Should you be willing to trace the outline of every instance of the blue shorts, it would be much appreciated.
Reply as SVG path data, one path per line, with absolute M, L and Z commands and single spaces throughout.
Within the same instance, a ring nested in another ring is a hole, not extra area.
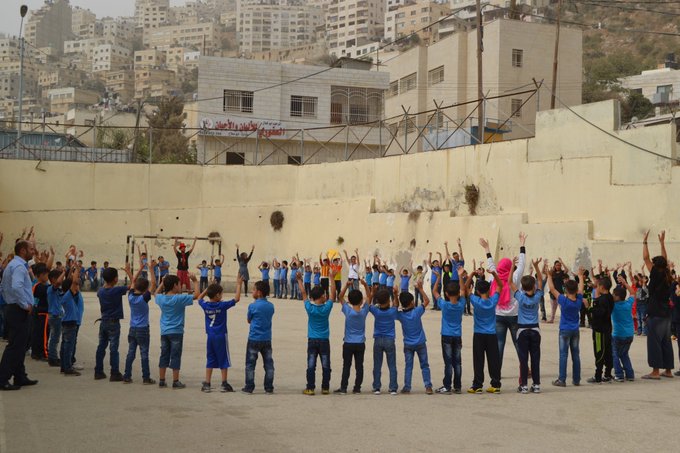
M 231 367 L 227 336 L 228 335 L 209 335 L 207 338 L 207 361 L 206 368 L 211 369 L 226 369 Z

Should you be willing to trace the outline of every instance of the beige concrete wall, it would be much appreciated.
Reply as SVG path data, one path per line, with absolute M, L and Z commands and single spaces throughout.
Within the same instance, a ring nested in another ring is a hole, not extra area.
M 536 138 L 387 158 L 305 166 L 270 166 L 260 167 L 103 164 L 49 162 L 5 161 L 0 166 L 0 229 L 8 239 L 17 236 L 24 225 L 36 225 L 41 245 L 53 244 L 60 252 L 74 242 L 86 252 L 86 259 L 124 261 L 126 235 L 203 236 L 218 231 L 225 240 L 226 274 L 234 274 L 233 244 L 257 246 L 254 259 L 288 258 L 297 251 L 301 257 L 314 257 L 321 250 L 337 247 L 336 241 L 340 235 L 346 248 L 359 248 L 363 258 L 377 252 L 394 263 L 405 264 L 410 257 L 419 262 L 431 251 L 443 250 L 443 241 L 462 237 L 467 260 L 484 257 L 477 241 L 480 236 L 489 237 L 498 257 L 517 254 L 517 232 L 529 232 L 528 248 L 531 256 L 561 257 L 569 264 L 600 257 L 610 262 L 641 259 L 640 239 L 645 228 L 668 228 L 670 254 L 680 253 L 680 217 L 674 207 L 680 193 L 680 168 L 665 159 L 643 153 L 590 126 L 566 110 L 539 113 Z M 664 156 L 677 157 L 673 126 L 668 125 L 610 133 Z M 615 122 L 613 101 L 578 107 L 581 116 L 611 131 Z M 465 203 L 465 185 L 474 184 L 481 189 L 478 213 L 471 217 Z M 282 210 L 286 219 L 282 231 L 274 233 L 268 219 L 274 210 Z M 151 253 L 172 255 L 168 241 L 151 241 Z M 206 244 L 198 247 L 195 258 L 209 258 L 210 247 Z

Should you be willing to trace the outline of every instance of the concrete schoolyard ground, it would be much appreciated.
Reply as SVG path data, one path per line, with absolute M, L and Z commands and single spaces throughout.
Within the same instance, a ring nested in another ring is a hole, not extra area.
M 590 329 L 581 329 L 582 387 L 555 388 L 549 383 L 556 378 L 558 367 L 557 325 L 542 324 L 541 394 L 517 394 L 518 361 L 509 338 L 506 346 L 502 394 L 425 395 L 417 359 L 413 377 L 413 394 L 407 395 L 371 394 L 373 316 L 368 316 L 364 382 L 362 395 L 320 395 L 321 368 L 317 368 L 317 396 L 302 396 L 305 385 L 307 319 L 302 302 L 276 299 L 273 336 L 275 370 L 275 395 L 265 395 L 262 388 L 263 370 L 260 358 L 256 372 L 256 393 L 250 396 L 239 392 L 244 382 L 244 356 L 248 330 L 246 312 L 249 296 L 229 311 L 229 342 L 233 365 L 228 376 L 237 393 L 219 393 L 219 371 L 213 375 L 213 393 L 200 392 L 205 367 L 205 339 L 203 314 L 199 306 L 188 306 L 181 377 L 187 389 L 175 390 L 142 385 L 139 354 L 134 367 L 133 385 L 92 380 L 98 327 L 94 323 L 100 313 L 94 293 L 85 293 L 86 312 L 78 340 L 77 359 L 86 367 L 81 377 L 66 377 L 46 364 L 26 359 L 29 377 L 41 380 L 37 386 L 0 394 L 0 452 L 194 452 L 233 451 L 268 452 L 497 451 L 607 451 L 666 450 L 676 443 L 680 378 L 646 382 L 638 378 L 647 372 L 645 338 L 636 337 L 631 350 L 637 381 L 596 385 L 584 383 L 593 374 L 594 364 Z M 434 388 L 441 386 L 443 367 L 440 343 L 440 312 L 428 311 L 424 318 Z M 339 388 L 344 317 L 338 304 L 331 313 L 332 390 Z M 472 378 L 472 317 L 463 318 L 463 389 L 469 388 Z M 151 301 L 151 376 L 158 379 L 159 335 L 159 309 Z M 397 325 L 398 376 L 402 387 L 404 367 L 401 330 Z M 128 322 L 123 320 L 119 360 L 122 372 L 126 355 Z M 386 363 L 383 367 L 383 391 L 388 378 Z M 109 375 L 107 354 L 105 370 Z M 125 315 L 130 313 L 126 302 Z

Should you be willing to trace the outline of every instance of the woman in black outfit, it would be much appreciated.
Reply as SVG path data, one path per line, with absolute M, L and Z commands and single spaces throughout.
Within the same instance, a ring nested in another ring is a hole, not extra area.
M 662 254 L 651 259 L 647 243 L 649 231 L 644 235 L 643 246 L 643 258 L 650 275 L 648 286 L 649 298 L 647 315 L 648 319 L 648 331 L 647 342 L 648 364 L 652 369 L 651 373 L 641 378 L 658 380 L 662 377 L 673 377 L 674 359 L 671 337 L 671 311 L 670 302 L 672 277 L 669 268 L 665 246 L 665 231 L 661 231 L 658 236 Z M 662 374 L 661 369 L 665 370 Z

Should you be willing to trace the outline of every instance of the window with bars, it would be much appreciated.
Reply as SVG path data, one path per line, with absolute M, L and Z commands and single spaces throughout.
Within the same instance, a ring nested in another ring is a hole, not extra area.
M 512 52 L 512 67 L 514 67 L 519 68 L 523 66 L 523 50 L 521 49 L 513 49 Z
M 411 74 L 406 76 L 400 79 L 399 88 L 400 93 L 402 93 L 415 89 L 417 84 L 417 77 L 415 72 Z
M 317 118 L 317 107 L 318 97 L 313 97 L 293 95 L 290 102 L 290 116 L 294 117 Z
M 399 82 L 398 80 L 390 83 L 388 91 L 388 97 L 398 96 L 399 92 Z
M 444 81 L 444 66 L 440 66 L 429 71 L 428 74 L 428 83 L 430 86 L 435 85 Z
M 511 108 L 512 116 L 517 118 L 521 118 L 522 116 L 522 107 L 523 103 L 522 99 L 511 99 Z
M 252 91 L 224 90 L 223 105 L 223 111 L 228 112 L 232 112 L 253 113 L 253 102 L 254 94 Z

